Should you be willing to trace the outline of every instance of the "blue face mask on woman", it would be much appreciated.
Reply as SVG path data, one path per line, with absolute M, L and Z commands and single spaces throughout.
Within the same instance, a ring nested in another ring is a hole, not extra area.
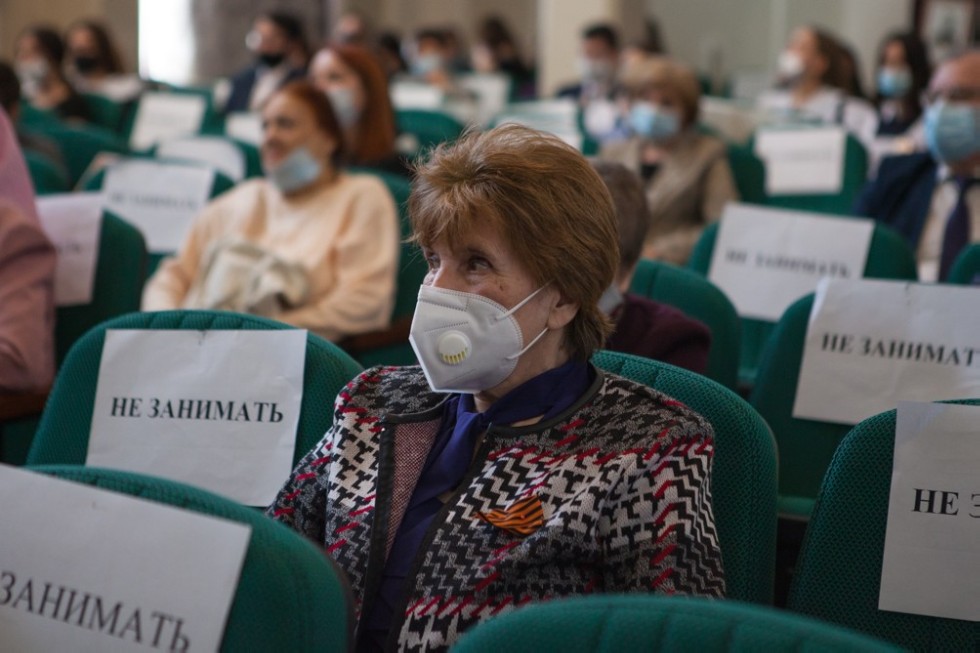
M 930 150 L 936 158 L 947 164 L 954 163 L 980 152 L 980 107 L 968 103 L 940 100 L 928 108 L 925 114 L 925 137 Z
M 889 98 L 899 98 L 903 97 L 908 93 L 912 86 L 912 79 L 911 72 L 905 67 L 884 67 L 879 70 L 877 80 L 877 85 L 879 93 L 884 97 Z
M 635 134 L 653 141 L 665 141 L 677 135 L 680 130 L 680 121 L 675 111 L 663 108 L 649 102 L 636 102 L 631 107 L 629 117 L 630 127 Z
M 315 158 L 305 146 L 299 146 L 290 153 L 283 161 L 266 171 L 266 175 L 269 181 L 283 193 L 290 193 L 301 189 L 311 184 L 319 178 L 323 171 L 323 163 Z

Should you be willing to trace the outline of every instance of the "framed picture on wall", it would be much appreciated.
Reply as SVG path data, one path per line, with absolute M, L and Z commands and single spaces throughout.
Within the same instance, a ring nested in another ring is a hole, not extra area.
M 937 63 L 956 51 L 966 48 L 977 41 L 977 18 L 980 11 L 980 0 L 916 0 L 914 9 L 915 13 L 915 22 L 919 34 L 926 44 L 932 61 Z

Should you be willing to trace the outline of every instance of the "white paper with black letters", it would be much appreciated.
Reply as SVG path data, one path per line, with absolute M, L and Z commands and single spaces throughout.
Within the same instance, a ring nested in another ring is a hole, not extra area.
M 269 505 L 291 470 L 302 395 L 307 331 L 300 330 L 108 330 L 103 349 L 86 464 L 135 471 L 178 480 L 222 494 L 248 505 Z
M 879 608 L 884 610 L 972 621 L 980 621 L 980 546 L 980 412 L 980 406 L 903 402 L 898 404 L 893 468 L 883 560 Z
M 57 251 L 57 263 L 55 271 L 55 305 L 60 306 L 83 305 L 92 301 L 95 274 L 97 263 L 102 220 L 103 199 L 100 192 L 47 195 L 37 198 L 37 208 L 42 227 Z
M 0 651 L 70 651 L 100 653 L 161 650 L 218 651 L 250 537 L 250 526 L 10 467 L 0 465 L 0 495 L 8 498 L 0 504 L 0 523 L 4 524 L 0 550 Z
M 837 194 L 842 190 L 846 139 L 846 131 L 840 127 L 817 127 L 796 129 L 768 129 L 757 132 L 755 138 L 755 154 L 765 162 L 766 170 L 765 188 L 768 195 L 821 194 Z
M 793 417 L 853 425 L 872 415 L 895 408 L 899 401 L 928 401 L 980 397 L 980 287 L 940 285 L 878 280 L 824 280 L 818 286 L 807 330 Z
M 741 317 L 777 321 L 788 306 L 801 297 L 814 291 L 819 280 L 826 276 L 840 278 L 860 278 L 863 274 L 874 226 L 873 221 L 860 219 L 836 217 L 743 204 L 731 203 L 726 206 L 719 227 L 708 276 L 732 301 Z
M 215 174 L 213 168 L 194 165 L 185 165 L 148 160 L 128 160 L 113 165 L 107 170 L 103 186 L 105 209 L 138 227 L 143 234 L 151 253 L 170 253 L 178 249 L 195 218 L 208 203 Z

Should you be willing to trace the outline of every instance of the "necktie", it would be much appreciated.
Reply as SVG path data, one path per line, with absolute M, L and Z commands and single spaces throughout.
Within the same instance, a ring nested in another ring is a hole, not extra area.
M 953 209 L 946 223 L 943 239 L 940 261 L 939 280 L 944 281 L 946 280 L 956 257 L 960 252 L 971 240 L 971 219 L 967 196 L 968 190 L 976 180 L 968 177 L 956 177 L 955 182 L 957 186 L 957 198 Z

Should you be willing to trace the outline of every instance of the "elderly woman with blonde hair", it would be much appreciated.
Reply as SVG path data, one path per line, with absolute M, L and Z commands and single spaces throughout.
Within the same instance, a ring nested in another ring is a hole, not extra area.
M 595 592 L 658 592 L 723 596 L 724 578 L 711 504 L 710 475 L 713 446 L 711 425 L 691 410 L 648 387 L 596 369 L 589 361 L 611 329 L 597 302 L 619 268 L 615 212 L 603 182 L 580 153 L 556 138 L 518 125 L 507 125 L 439 147 L 417 172 L 409 202 L 414 237 L 429 264 L 410 333 L 421 367 L 370 369 L 349 384 L 337 398 L 334 423 L 321 442 L 300 462 L 268 513 L 321 545 L 348 574 L 357 608 L 357 650 L 444 650 L 474 624 L 530 601 Z
M 630 136 L 626 139 L 608 143 L 600 150 L 599 159 L 624 164 L 643 178 L 651 214 L 651 224 L 645 240 L 643 257 L 682 265 L 686 263 L 697 240 L 706 225 L 719 219 L 725 204 L 738 198 L 724 143 L 718 139 L 699 132 L 697 125 L 700 96 L 699 81 L 690 69 L 666 57 L 648 57 L 633 62 L 624 70 L 621 81 L 625 90 Z

